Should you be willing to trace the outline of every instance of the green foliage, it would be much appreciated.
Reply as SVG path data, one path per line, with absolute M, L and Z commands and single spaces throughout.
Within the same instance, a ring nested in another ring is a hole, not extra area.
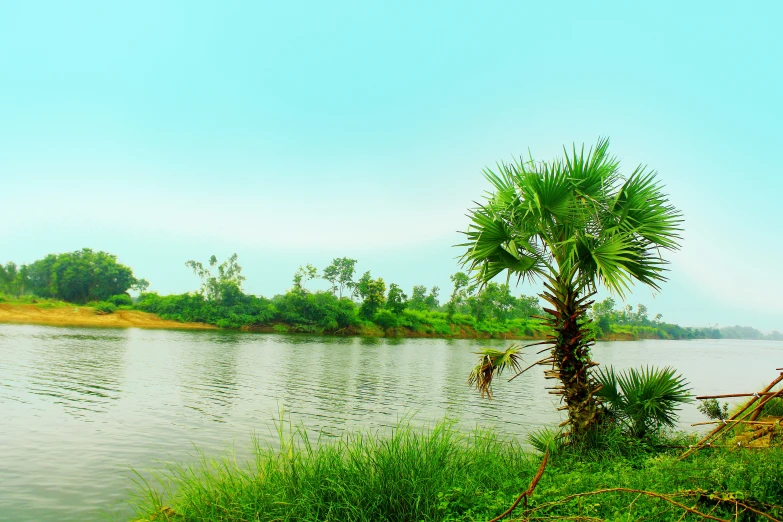
M 407 425 L 398 426 L 391 434 L 361 433 L 349 435 L 332 444 L 313 444 L 301 428 L 289 437 L 282 436 L 279 450 L 267 449 L 254 440 L 252 463 L 243 466 L 230 456 L 222 460 L 212 460 L 203 455 L 197 466 L 172 466 L 159 480 L 162 492 L 150 484 L 137 497 L 137 516 L 148 517 L 162 508 L 165 501 L 184 521 L 236 521 L 243 520 L 278 521 L 311 520 L 341 522 L 408 520 L 460 520 L 487 519 L 489 514 L 504 510 L 537 463 L 523 453 L 518 444 L 502 439 L 493 432 L 485 431 L 464 435 L 445 422 L 425 431 L 415 431 Z
M 671 340 L 709 338 L 722 338 L 722 332 L 714 328 L 689 328 L 663 322 L 661 314 L 657 314 L 653 319 L 649 319 L 647 308 L 642 304 L 638 304 L 635 313 L 631 305 L 626 305 L 620 310 L 615 309 L 616 304 L 613 298 L 607 298 L 602 301 L 594 303 L 589 313 L 589 317 L 593 320 L 593 330 L 597 338 L 611 338 L 615 334 L 623 335 L 636 339 L 667 339 Z
M 378 310 L 382 308 L 386 301 L 385 293 L 386 291 L 386 285 L 382 278 L 372 279 L 368 270 L 362 277 L 356 285 L 356 290 L 359 296 L 362 300 L 362 304 L 360 308 L 360 314 L 364 319 L 369 320 L 376 314 Z
M 438 299 L 439 289 L 437 286 L 433 286 L 428 295 L 426 286 L 420 285 L 415 285 L 413 289 L 411 297 L 407 305 L 408 309 L 420 311 L 437 309 L 439 305 Z
M 353 279 L 355 271 L 355 267 L 357 260 L 345 257 L 341 258 L 335 258 L 330 265 L 323 270 L 323 279 L 330 282 L 333 295 L 338 295 L 341 299 L 343 296 L 343 292 L 347 290 L 352 291 L 355 286 Z
M 373 318 L 373 322 L 377 325 L 384 329 L 387 329 L 395 327 L 399 324 L 399 320 L 397 315 L 390 310 L 386 309 L 381 309 L 383 310 L 378 311 Z
M 716 399 L 707 399 L 705 400 L 701 400 L 697 408 L 704 415 L 713 420 L 724 420 L 729 418 L 728 403 L 723 403 L 722 407 Z
M 274 319 L 274 308 L 268 299 L 243 294 L 234 287 L 228 294 L 224 295 L 224 300 L 220 302 L 207 300 L 203 294 L 186 294 L 163 296 L 153 293 L 141 294 L 135 306 L 141 310 L 157 314 L 166 319 L 188 322 L 199 322 L 216 325 L 223 328 L 239 328 L 247 326 L 264 324 Z
M 131 269 L 117 262 L 116 256 L 102 252 L 97 252 L 86 248 L 78 251 L 61 254 L 51 254 L 40 260 L 17 269 L 15 264 L 8 263 L 0 275 L 0 288 L 14 295 L 32 294 L 40 297 L 58 299 L 74 303 L 84 303 L 92 301 L 104 301 L 146 282 L 135 278 Z
M 357 308 L 354 302 L 346 298 L 341 299 L 328 292 L 318 292 L 312 293 L 293 290 L 284 295 L 275 297 L 272 301 L 275 309 L 275 313 L 271 320 L 284 322 L 291 325 L 295 330 L 315 332 L 334 332 L 358 324 Z
M 548 427 L 544 427 L 531 432 L 527 435 L 526 440 L 531 446 L 542 454 L 548 451 L 552 457 L 562 450 L 565 445 L 561 430 Z
M 766 416 L 779 417 L 783 417 L 783 398 L 778 397 L 770 399 L 766 402 L 763 408 L 763 415 Z
M 501 163 L 497 173 L 487 169 L 484 174 L 495 190 L 483 205 L 471 211 L 472 222 L 463 259 L 471 268 L 479 271 L 479 279 L 485 283 L 502 272 L 522 278 L 562 279 L 580 293 L 601 284 L 622 296 L 634 279 L 658 289 L 658 283 L 665 280 L 663 272 L 666 263 L 660 257 L 660 249 L 678 249 L 681 213 L 669 204 L 654 173 L 639 165 L 625 180 L 619 173 L 619 162 L 608 153 L 608 140 L 602 139 L 586 155 L 583 147 L 550 162 L 520 161 L 509 164 Z
M 205 295 L 208 300 L 213 301 L 221 301 L 227 293 L 234 294 L 242 289 L 242 283 L 246 278 L 241 275 L 242 268 L 237 264 L 237 255 L 235 252 L 229 259 L 218 265 L 218 261 L 215 255 L 211 255 L 206 268 L 202 263 L 192 260 L 187 261 L 185 265 L 193 270 L 194 274 L 198 276 L 202 282 L 201 293 Z M 213 268 L 217 268 L 217 273 L 213 274 Z
M 124 294 L 118 294 L 110 297 L 106 300 L 116 306 L 133 306 L 133 301 L 129 295 L 122 293 Z
M 394 283 L 391 283 L 389 287 L 386 303 L 386 307 L 393 315 L 400 315 L 406 307 L 407 296 L 403 291 L 401 287 Z
M 469 375 L 468 384 L 475 387 L 480 391 L 482 396 L 492 397 L 492 389 L 491 384 L 494 376 L 499 376 L 507 369 L 511 369 L 517 372 L 521 371 L 520 361 L 520 357 L 518 353 L 521 349 L 520 345 L 512 344 L 506 350 L 502 351 L 491 348 L 483 348 L 477 353 L 480 357 L 479 362 L 474 368 Z
M 674 427 L 677 417 L 676 413 L 681 405 L 692 400 L 687 384 L 682 376 L 675 374 L 675 370 L 669 367 L 657 368 L 648 366 L 641 369 L 631 368 L 617 374 L 611 366 L 607 369 L 600 368 L 594 376 L 602 388 L 595 394 L 607 407 L 612 418 L 626 429 L 631 436 L 642 437 L 663 427 Z
M 390 433 L 353 433 L 333 442 L 312 442 L 301 427 L 288 436 L 280 430 L 279 449 L 265 448 L 255 439 L 250 462 L 244 463 L 232 454 L 217 460 L 202 454 L 196 464 L 172 465 L 151 480 L 138 476 L 138 489 L 132 503 L 138 517 L 153 519 L 168 505 L 182 522 L 294 521 L 315 520 L 330 522 L 415 521 L 463 522 L 492 519 L 506 510 L 535 475 L 542 457 L 525 452 L 517 442 L 500 437 L 495 431 L 486 430 L 465 434 L 444 423 L 427 430 L 414 430 L 403 424 Z M 716 449 L 700 452 L 681 462 L 676 459 L 681 450 L 665 448 L 695 442 L 684 438 L 662 439 L 650 443 L 611 434 L 596 446 L 557 446 L 553 429 L 536 437 L 542 441 L 540 449 L 550 448 L 550 460 L 528 506 L 537 510 L 530 519 L 639 520 L 682 521 L 684 512 L 661 500 L 643 495 L 615 492 L 563 501 L 568 496 L 614 487 L 650 491 L 674 497 L 718 518 L 735 520 L 735 499 L 757 506 L 780 503 L 783 493 L 783 450 L 773 448 L 763 452 L 739 452 Z M 687 500 L 685 491 L 704 490 L 704 498 Z M 768 512 L 774 518 L 783 518 L 783 509 L 777 507 Z M 511 518 L 525 518 L 522 505 Z M 730 501 L 723 503 L 714 502 L 722 497 Z
M 20 272 L 20 268 L 13 262 L 9 262 L 4 265 L 0 264 L 0 293 L 3 293 L 14 296 L 20 296 L 24 291 L 24 274 Z
M 111 314 L 117 311 L 117 307 L 113 302 L 103 302 L 97 302 L 92 305 L 97 312 L 103 314 Z

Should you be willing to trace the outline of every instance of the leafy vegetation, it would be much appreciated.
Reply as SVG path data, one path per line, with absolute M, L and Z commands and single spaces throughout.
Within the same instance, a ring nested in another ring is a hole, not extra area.
M 44 298 L 51 298 L 81 304 L 93 301 L 104 301 L 116 295 L 124 293 L 133 288 L 143 291 L 149 286 L 147 280 L 135 278 L 131 269 L 117 262 L 116 256 L 103 252 L 97 252 L 87 248 L 74 252 L 59 254 L 51 254 L 42 259 L 20 267 L 10 261 L 0 271 L 0 291 L 17 297 L 30 294 Z
M 674 428 L 676 420 L 676 412 L 681 404 L 693 401 L 683 378 L 675 374 L 675 370 L 669 367 L 663 368 L 646 367 L 641 369 L 632 368 L 618 373 L 611 367 L 601 368 L 596 372 L 596 380 L 602 387 L 594 394 L 603 404 L 612 420 L 634 437 L 641 438 L 664 427 Z
M 109 302 L 120 308 L 133 307 L 160 315 L 166 319 L 188 322 L 202 322 L 226 328 L 310 333 L 485 338 L 544 338 L 550 330 L 539 318 L 545 315 L 536 296 L 512 295 L 510 285 L 491 282 L 483 286 L 461 271 L 450 276 L 454 287 L 444 303 L 440 298 L 440 288 L 415 285 L 409 296 L 400 285 L 371 277 L 369 271 L 354 281 L 357 260 L 345 257 L 337 258 L 321 271 L 309 264 L 299 268 L 294 275 L 291 290 L 270 299 L 244 293 L 243 286 L 245 279 L 236 254 L 221 262 L 214 255 L 205 263 L 192 260 L 184 263 L 202 282 L 198 291 L 185 294 L 162 296 L 146 290 L 150 284 L 142 279 L 118 279 L 116 284 L 104 282 L 98 287 L 109 289 L 86 298 L 91 302 Z M 617 311 L 615 301 L 610 298 L 594 305 L 590 312 L 592 333 L 599 339 L 676 339 L 717 338 L 737 332 L 747 336 L 753 330 L 762 338 L 775 338 L 749 328 L 733 328 L 724 332 L 713 328 L 686 328 L 663 322 L 658 315 L 650 319 L 644 306 L 639 304 L 635 312 L 628 305 Z M 52 259 L 60 259 L 62 266 L 92 250 L 84 249 L 76 255 L 57 254 L 21 267 L 12 262 L 0 266 L 0 301 L 36 304 L 40 307 L 51 307 L 56 302 L 63 304 L 68 300 L 52 291 L 52 279 L 42 267 L 50 266 Z M 329 282 L 329 291 L 311 291 L 307 286 L 316 278 Z M 107 263 L 116 262 L 116 256 L 100 252 L 95 255 Z M 135 303 L 127 292 L 128 288 L 142 292 Z M 133 284 L 118 294 L 105 295 L 129 282 Z M 112 271 L 99 269 L 94 276 L 100 278 Z M 127 267 L 119 266 L 118 274 L 132 274 Z
M 139 488 L 132 504 L 143 520 L 175 519 L 185 521 L 282 521 L 311 520 L 349 522 L 386 520 L 447 521 L 489 520 L 505 511 L 536 474 L 542 457 L 489 429 L 463 435 L 447 422 L 419 432 L 402 423 L 391 434 L 353 433 L 331 443 L 310 441 L 302 428 L 284 436 L 281 429 L 279 449 L 265 448 L 255 439 L 251 461 L 243 463 L 231 455 L 216 460 L 201 454 L 196 464 L 171 465 L 155 479 L 138 478 Z M 682 520 L 683 511 L 658 498 L 616 489 L 642 490 L 681 500 L 716 517 L 734 520 L 734 499 L 781 517 L 783 509 L 767 507 L 783 499 L 783 450 L 773 449 L 764 452 L 707 450 L 679 462 L 677 447 L 693 442 L 690 438 L 670 435 L 642 443 L 617 432 L 603 436 L 598 445 L 562 446 L 551 456 L 527 509 L 538 517 L 592 520 Z M 605 490 L 599 498 L 569 498 Z M 550 448 L 552 437 L 540 447 Z

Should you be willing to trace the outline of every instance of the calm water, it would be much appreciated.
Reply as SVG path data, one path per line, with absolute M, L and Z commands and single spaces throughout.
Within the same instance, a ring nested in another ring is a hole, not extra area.
M 129 469 L 149 470 L 160 466 L 158 460 L 188 461 L 195 445 L 213 455 L 234 446 L 240 456 L 248 448 L 252 432 L 274 445 L 273 430 L 279 407 L 313 434 L 338 437 L 346 430 L 387 428 L 414 412 L 413 424 L 427 425 L 446 416 L 458 417 L 464 427 L 492 424 L 511 436 L 520 436 L 537 427 L 559 422 L 555 401 L 543 390 L 545 382 L 539 369 L 511 383 L 499 380 L 494 401 L 481 400 L 465 381 L 476 359 L 473 351 L 487 342 L 418 339 L 396 340 L 201 332 L 63 328 L 0 324 L 0 521 L 82 521 L 127 519 L 130 513 L 122 503 L 131 485 Z M 783 343 L 744 341 L 646 341 L 633 343 L 602 343 L 595 348 L 595 359 L 622 368 L 642 364 L 673 365 L 688 378 L 697 394 L 755 391 L 778 375 L 774 368 L 783 367 Z M 692 405 L 682 411 L 682 425 L 703 420 Z

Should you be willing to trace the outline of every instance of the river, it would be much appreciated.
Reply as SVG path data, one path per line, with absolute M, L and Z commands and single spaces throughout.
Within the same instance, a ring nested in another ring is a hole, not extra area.
M 217 456 L 233 446 L 241 457 L 248 449 L 253 432 L 266 443 L 275 445 L 274 423 L 283 407 L 287 419 L 322 437 L 338 437 L 347 430 L 386 430 L 404 418 L 421 427 L 449 416 L 466 429 L 494 424 L 504 434 L 521 438 L 532 429 L 559 422 L 555 399 L 546 393 L 540 368 L 510 383 L 499 378 L 494 401 L 483 399 L 465 383 L 479 346 L 505 347 L 506 342 L 461 340 L 348 338 L 207 331 L 66 328 L 0 324 L 0 522 L 126 520 L 131 514 L 124 502 L 133 486 L 131 468 L 144 472 L 161 467 L 161 461 L 190 461 L 195 447 Z M 621 368 L 646 364 L 671 365 L 686 376 L 696 394 L 727 393 L 758 390 L 777 375 L 775 368 L 783 367 L 783 343 L 765 341 L 701 340 L 697 341 L 649 341 L 599 343 L 594 350 L 595 360 Z M 691 404 L 681 411 L 681 428 L 704 419 Z

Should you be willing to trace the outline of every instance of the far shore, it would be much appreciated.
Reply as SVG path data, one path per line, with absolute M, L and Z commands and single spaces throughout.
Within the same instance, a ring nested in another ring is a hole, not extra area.
M 149 329 L 190 330 L 220 330 L 217 326 L 203 323 L 185 322 L 164 319 L 155 314 L 136 310 L 119 310 L 110 314 L 98 314 L 94 308 L 86 306 L 59 304 L 55 306 L 47 306 L 40 304 L 16 303 L 0 303 L 0 324 L 29 324 L 49 326 L 74 327 L 138 328 Z M 386 332 L 350 329 L 337 333 L 325 333 L 321 335 L 405 338 L 432 338 L 467 339 L 542 340 L 544 337 L 515 336 L 508 333 L 492 336 L 478 332 L 468 327 L 460 327 L 454 335 L 448 336 L 431 333 L 416 332 L 409 329 L 398 327 Z M 264 333 L 299 333 L 295 331 L 285 332 L 271 326 L 256 326 L 242 329 L 246 331 Z M 601 341 L 630 341 L 638 340 L 629 334 L 614 333 Z
M 81 327 L 143 328 L 148 329 L 208 330 L 215 330 L 216 326 L 200 323 L 186 323 L 162 319 L 155 314 L 134 310 L 119 310 L 111 314 L 99 315 L 94 308 L 75 305 L 69 306 L 60 306 L 49 308 L 39 306 L 35 304 L 18 304 L 0 303 L 0 323 L 29 324 L 52 326 Z

